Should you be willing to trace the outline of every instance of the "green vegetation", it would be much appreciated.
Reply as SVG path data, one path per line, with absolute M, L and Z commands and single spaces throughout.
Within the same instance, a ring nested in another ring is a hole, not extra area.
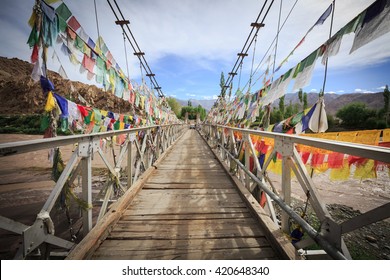
M 27 134 L 42 134 L 41 127 L 41 115 L 24 115 L 6 116 L 2 115 L 0 118 L 0 133 L 4 133 Z
M 222 98 L 226 99 L 225 98 L 226 93 L 225 82 L 224 74 L 222 71 L 221 73 L 220 82 L 221 94 L 220 94 Z
M 177 117 L 178 118 L 182 117 L 181 116 L 181 107 L 182 107 L 178 101 L 174 98 L 173 97 L 169 97 L 168 96 L 167 101 L 170 107 L 173 111 Z
M 184 119 L 187 112 L 188 112 L 188 118 L 189 120 L 193 120 L 196 119 L 196 114 L 199 113 L 200 115 L 200 119 L 203 121 L 205 119 L 206 115 L 206 110 L 200 105 L 196 106 L 198 107 L 186 106 L 181 108 L 181 118 Z
M 336 113 L 336 117 L 341 120 L 341 126 L 350 129 L 373 129 L 380 128 L 377 126 L 381 123 L 376 110 L 367 108 L 365 104 L 361 103 L 352 103 L 347 105 L 342 108 Z
M 47 127 L 48 123 L 47 119 L 44 115 L 36 114 L 31 115 L 13 115 L 9 116 L 5 115 L 0 115 L 0 133 L 17 134 L 27 134 L 42 135 Z M 57 135 L 68 135 L 73 134 L 67 129 L 63 132 L 60 127 L 57 130 Z

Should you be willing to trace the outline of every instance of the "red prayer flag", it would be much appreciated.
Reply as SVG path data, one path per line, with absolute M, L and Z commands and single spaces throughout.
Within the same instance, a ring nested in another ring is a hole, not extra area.
M 69 20 L 67 24 L 68 24 L 68 26 L 72 28 L 75 32 L 76 31 L 82 26 L 80 24 L 74 16 L 72 16 Z
M 38 45 L 34 45 L 33 50 L 31 57 L 31 63 L 34 63 L 38 61 Z
M 328 167 L 331 168 L 338 169 L 342 167 L 343 166 L 344 158 L 344 154 L 335 152 L 328 154 Z
M 92 70 L 94 70 L 95 60 L 94 60 L 86 55 L 85 53 L 83 58 L 82 65 L 82 66 L 90 72 L 93 73 L 95 72 Z
M 325 154 L 317 153 L 315 154 L 313 154 L 311 163 L 312 167 L 320 166 L 320 165 L 324 162 Z

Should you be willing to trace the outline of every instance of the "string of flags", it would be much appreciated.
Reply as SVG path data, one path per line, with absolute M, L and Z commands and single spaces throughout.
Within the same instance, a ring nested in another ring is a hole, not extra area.
M 377 178 L 377 171 L 386 171 L 390 174 L 390 164 L 364 158 L 303 145 L 299 143 L 296 148 L 309 173 L 313 170 L 317 173 L 329 172 L 329 176 L 331 180 L 347 180 L 352 177 L 352 178 L 361 180 L 366 179 Z M 299 135 L 322 139 L 333 140 L 385 147 L 390 147 L 390 128 L 383 130 L 372 130 L 311 134 L 305 134 Z M 274 147 L 274 139 L 255 135 L 251 135 L 251 140 L 255 149 L 257 159 L 262 167 L 271 155 Z M 267 170 L 276 174 L 282 174 L 282 157 L 277 153 L 275 157 L 271 160 Z M 245 146 L 243 146 L 239 154 L 239 159 L 244 163 Z M 234 136 L 236 140 L 242 139 L 242 132 L 234 132 Z M 251 156 L 249 169 L 253 172 L 255 165 Z M 228 129 L 224 129 L 224 134 L 228 137 Z
M 112 130 L 119 130 L 148 125 L 177 123 L 178 120 L 175 114 L 170 110 L 164 110 L 164 107 L 156 107 L 152 108 L 149 100 L 144 100 L 138 96 L 139 105 L 145 109 L 146 116 L 140 116 L 136 114 L 132 115 L 117 113 L 79 104 L 65 98 L 56 92 L 53 83 L 42 75 L 40 81 L 42 89 L 47 96 L 45 107 L 45 112 L 49 113 L 55 110 L 55 116 L 58 116 L 58 120 L 62 131 L 70 131 L 74 133 L 82 133 L 86 134 L 91 133 L 104 132 Z M 52 133 L 50 125 L 50 119 L 48 113 L 42 118 L 41 130 L 45 132 L 45 137 L 51 137 Z
M 87 34 L 77 19 L 72 13 L 63 1 L 55 8 L 49 5 L 59 1 L 38 1 L 35 5 L 31 16 L 29 20 L 29 24 L 32 29 L 27 44 L 32 48 L 31 61 L 34 65 L 31 76 L 35 81 L 39 81 L 41 76 L 46 76 L 46 71 L 47 51 L 48 47 L 58 46 L 61 53 L 67 57 L 71 63 L 79 67 L 79 72 L 87 76 L 87 79 L 92 80 L 101 85 L 105 90 L 110 92 L 116 96 L 144 109 L 152 110 L 156 110 L 156 102 L 154 93 L 143 85 L 139 91 L 134 90 L 133 84 L 125 74 L 113 56 L 105 42 L 101 36 L 95 41 Z M 58 61 L 60 65 L 58 72 L 63 78 L 67 79 L 68 77 L 56 51 L 54 49 L 52 58 Z M 146 96 L 141 94 L 146 92 Z M 169 106 L 166 102 L 164 106 Z M 38 55 L 41 51 L 42 55 Z
M 339 51 L 342 39 L 346 35 L 351 33 L 355 34 L 353 45 L 350 52 L 352 52 L 385 34 L 390 31 L 390 0 L 377 0 L 365 10 L 359 14 L 349 22 L 324 43 L 296 65 L 291 68 L 272 83 L 266 80 L 262 88 L 253 94 L 250 93 L 242 94 L 239 90 L 232 101 L 228 102 L 216 102 L 216 106 L 209 112 L 208 117 L 209 122 L 227 125 L 247 125 L 255 120 L 258 115 L 258 110 L 270 104 L 281 97 L 287 92 L 290 82 L 294 79 L 293 92 L 310 84 L 317 59 L 321 56 L 323 65 L 328 57 L 337 55 Z M 332 5 L 327 9 L 310 29 L 300 42 L 282 63 L 286 62 L 293 53 L 296 48 L 300 46 L 309 32 L 316 26 L 323 23 L 331 13 L 332 9 Z M 322 111 L 326 106 L 320 106 Z M 318 101 L 323 105 L 323 101 Z M 321 114 L 323 117 L 327 114 Z

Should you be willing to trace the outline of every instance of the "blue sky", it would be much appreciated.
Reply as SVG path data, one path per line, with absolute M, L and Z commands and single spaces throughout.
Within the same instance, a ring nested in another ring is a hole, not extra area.
M 250 30 L 250 23 L 255 20 L 264 1 L 253 0 L 142 0 L 122 1 L 118 0 L 125 17 L 130 20 L 130 27 L 142 51 L 146 53 L 145 57 L 165 95 L 183 99 L 211 99 L 220 93 L 219 82 L 221 71 L 226 74 L 230 72 Z M 390 84 L 390 32 L 349 55 L 349 50 L 352 45 L 353 35 L 346 36 L 343 40 L 340 52 L 337 56 L 330 58 L 326 92 L 341 93 L 381 91 L 385 84 Z M 0 12 L 0 37 L 2 41 L 0 45 L 0 56 L 15 57 L 28 61 L 31 51 L 26 43 L 30 30 L 27 22 L 31 13 L 35 0 L 3 0 Z M 330 4 L 332 0 L 299 0 L 285 26 L 281 32 L 276 64 L 280 63 L 295 46 Z M 115 18 L 106 1 L 97 0 L 100 33 L 115 58 L 126 74 L 123 40 L 120 28 L 114 24 Z M 323 25 L 315 27 L 300 47 L 278 73 L 282 74 L 301 60 L 326 41 L 329 31 L 330 17 Z M 64 1 L 90 37 L 96 40 L 97 31 L 92 0 L 83 1 L 70 0 Z M 257 66 L 276 34 L 278 13 L 280 1 L 276 0 L 265 21 L 265 27 L 260 30 L 256 49 L 255 66 Z M 375 0 L 344 0 L 336 2 L 334 33 L 338 30 Z M 324 66 L 318 60 L 311 84 L 303 90 L 307 92 L 318 92 L 322 86 L 324 75 Z M 138 61 L 127 44 L 131 79 L 139 83 L 141 78 Z M 60 58 L 68 76 L 73 80 L 89 82 L 65 57 Z M 244 62 L 241 80 L 241 88 L 249 79 L 253 48 Z M 282 21 L 287 15 L 295 1 L 283 1 L 282 12 Z M 55 71 L 59 69 L 58 64 L 49 62 L 49 68 Z M 238 76 L 235 76 L 233 92 L 237 88 Z M 261 84 L 257 83 L 252 90 L 260 89 Z M 260 69 L 255 79 L 266 69 Z

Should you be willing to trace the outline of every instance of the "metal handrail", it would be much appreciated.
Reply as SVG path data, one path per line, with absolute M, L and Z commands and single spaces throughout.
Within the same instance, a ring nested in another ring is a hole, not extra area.
M 277 223 L 272 204 L 273 201 L 283 209 L 281 227 L 284 231 L 288 230 L 288 219 L 291 218 L 307 232 L 308 236 L 323 248 L 325 252 L 335 259 L 351 259 L 347 248 L 342 238 L 342 234 L 380 220 L 390 217 L 390 202 L 340 224 L 336 223 L 332 218 L 315 187 L 313 181 L 307 171 L 294 145 L 300 144 L 375 160 L 385 163 L 390 163 L 390 148 L 314 138 L 240 128 L 210 124 L 203 124 L 203 130 L 208 141 L 213 148 L 219 148 L 221 159 L 228 164 L 233 162 L 239 168 L 235 173 L 250 192 L 256 186 L 266 193 L 271 217 Z M 299 183 L 306 194 L 322 225 L 321 232 L 315 230 L 290 207 L 291 197 L 291 172 L 295 173 Z M 268 179 L 266 170 L 274 153 L 279 153 L 282 157 L 282 198 L 271 190 L 266 184 Z M 250 135 L 259 136 L 263 138 L 272 138 L 275 142 L 272 153 L 262 167 L 258 163 L 255 150 Z M 242 149 L 245 142 L 245 165 L 236 158 Z M 257 173 L 253 174 L 249 169 L 250 157 L 254 157 Z M 236 145 L 236 139 L 233 132 L 243 133 L 239 149 Z M 307 242 L 296 243 L 296 248 L 302 248 L 311 245 Z
M 37 248 L 45 243 L 52 244 L 67 249 L 71 249 L 75 243 L 54 236 L 54 225 L 49 215 L 66 183 L 71 184 L 80 172 L 82 179 L 82 199 L 92 208 L 92 166 L 91 160 L 95 153 L 101 157 L 108 170 L 110 175 L 124 192 L 130 189 L 144 171 L 151 167 L 156 160 L 170 147 L 183 131 L 184 124 L 167 125 L 143 127 L 82 135 L 75 135 L 0 144 L 0 157 L 17 155 L 34 151 L 59 147 L 72 144 L 78 144 L 57 181 L 33 225 L 28 226 L 0 215 L 0 228 L 23 235 L 23 242 L 14 258 L 25 258 Z M 105 157 L 99 145 L 101 139 L 117 136 L 124 134 L 128 136 L 123 144 L 117 161 L 112 164 Z M 114 183 L 106 185 L 107 190 L 99 213 L 98 220 L 102 218 L 106 212 L 110 198 L 113 193 Z M 92 209 L 83 209 L 83 231 L 84 237 L 92 228 Z M 123 187 L 120 182 L 122 162 L 127 153 L 127 186 Z M 134 139 L 129 136 L 141 131 L 145 132 L 142 139 Z M 135 156 L 133 150 L 137 151 Z

